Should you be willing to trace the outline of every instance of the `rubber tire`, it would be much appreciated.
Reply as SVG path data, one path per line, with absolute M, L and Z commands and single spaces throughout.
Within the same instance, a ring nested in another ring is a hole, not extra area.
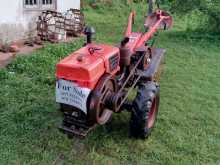
M 159 94 L 159 86 L 154 82 L 149 82 L 145 84 L 140 84 L 139 87 L 136 98 L 135 99 L 132 104 L 132 109 L 130 123 L 130 136 L 132 137 L 146 139 L 150 135 L 155 124 L 158 112 L 160 95 Z M 148 124 L 149 112 L 150 112 L 154 99 L 156 102 L 156 111 L 154 117 L 155 120 L 154 121 L 152 127 L 148 128 Z

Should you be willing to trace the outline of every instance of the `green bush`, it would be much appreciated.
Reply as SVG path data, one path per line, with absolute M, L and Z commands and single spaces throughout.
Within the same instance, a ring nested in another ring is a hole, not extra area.
M 200 25 L 200 29 L 206 30 L 214 32 L 220 32 L 220 13 L 219 15 L 220 9 L 220 1 L 216 0 L 183 0 L 185 1 L 179 0 L 164 0 L 163 3 L 165 4 L 169 4 L 170 8 L 171 11 L 176 13 L 179 14 L 184 15 L 190 13 L 196 12 L 201 14 L 198 15 L 198 18 L 204 24 Z M 202 13 L 203 15 L 203 17 L 199 17 Z M 205 22 L 203 21 L 206 20 Z

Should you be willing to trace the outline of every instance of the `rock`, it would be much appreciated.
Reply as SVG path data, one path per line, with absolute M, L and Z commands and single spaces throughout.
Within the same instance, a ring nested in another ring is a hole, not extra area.
M 7 45 L 2 45 L 0 51 L 4 53 L 6 53 L 10 52 L 9 46 Z
M 9 51 L 11 52 L 15 52 L 13 53 L 19 52 L 19 47 L 16 45 L 10 45 L 9 47 Z
M 38 45 L 43 45 L 43 43 L 40 37 L 38 36 L 34 38 L 34 43 Z

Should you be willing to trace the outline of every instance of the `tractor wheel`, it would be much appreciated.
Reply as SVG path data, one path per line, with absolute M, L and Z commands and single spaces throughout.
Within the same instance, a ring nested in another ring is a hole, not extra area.
M 150 134 L 154 126 L 158 112 L 159 102 L 159 87 L 156 83 L 152 82 L 148 82 L 148 83 L 140 85 L 138 90 L 137 95 L 132 105 L 133 111 L 132 109 L 130 124 L 130 135 L 137 138 L 143 138 L 143 139 L 147 138 Z

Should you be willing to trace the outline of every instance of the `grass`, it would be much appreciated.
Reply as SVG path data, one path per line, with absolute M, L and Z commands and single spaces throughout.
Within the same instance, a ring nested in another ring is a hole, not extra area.
M 71 140 L 57 130 L 57 126 L 62 122 L 62 114 L 58 111 L 58 107 L 55 102 L 55 64 L 62 58 L 80 47 L 84 41 L 81 39 L 69 44 L 49 45 L 41 50 L 35 52 L 30 56 L 17 58 L 10 66 L 0 71 L 0 164 L 39 164 L 43 165 L 54 164 L 154 164 L 202 164 L 219 165 L 220 163 L 220 88 L 220 74 L 219 63 L 220 59 L 219 52 L 220 42 L 218 36 L 211 36 L 207 35 L 198 37 L 194 32 L 187 31 L 187 24 L 185 19 L 181 19 L 176 17 L 174 26 L 172 30 L 161 33 L 158 43 L 158 47 L 166 48 L 167 52 L 166 63 L 166 69 L 161 81 L 161 99 L 160 110 L 157 123 L 151 137 L 147 141 L 132 139 L 128 138 L 128 131 L 129 113 L 125 113 L 118 115 L 114 115 L 113 120 L 108 126 L 100 126 L 95 130 L 84 140 L 75 139 Z M 87 8 L 85 12 L 88 24 L 95 26 L 97 33 L 96 40 L 99 42 L 104 42 L 112 44 L 119 42 L 121 38 L 128 14 L 128 10 L 122 6 L 122 8 L 105 10 L 102 9 L 94 10 Z M 144 13 L 144 8 L 142 4 L 132 6 L 137 9 L 137 25 L 142 24 L 140 15 Z

